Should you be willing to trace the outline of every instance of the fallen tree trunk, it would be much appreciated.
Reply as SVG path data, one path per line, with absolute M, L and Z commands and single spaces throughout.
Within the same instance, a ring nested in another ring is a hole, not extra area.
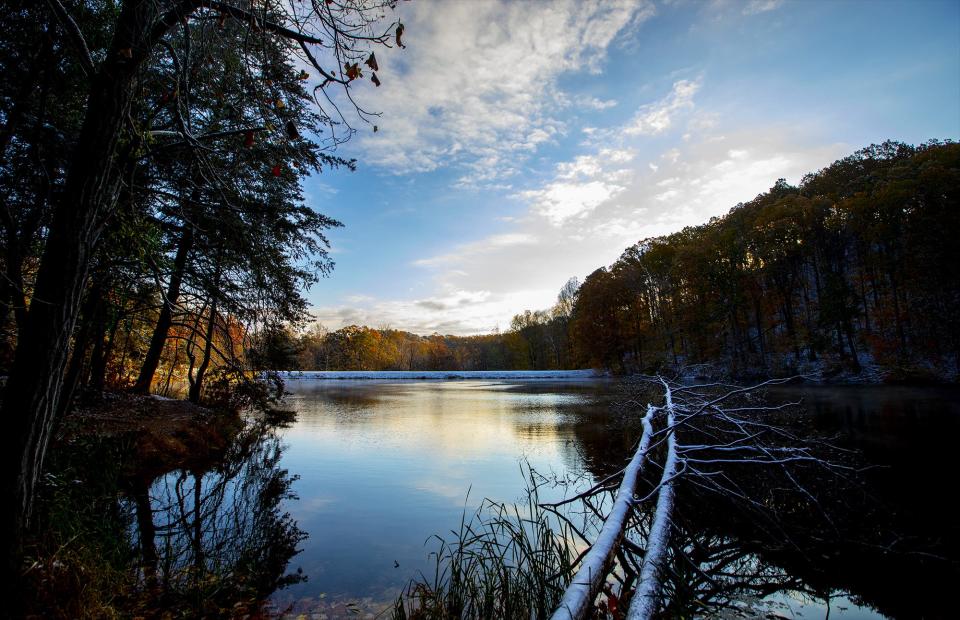
M 650 620 L 658 611 L 668 555 L 672 523 L 672 514 L 674 503 L 674 481 L 679 473 L 680 460 L 677 455 L 677 449 L 674 406 L 669 385 L 661 379 L 665 389 L 667 424 L 667 454 L 659 486 L 658 498 L 653 521 L 647 541 L 647 546 L 636 591 L 633 596 L 627 615 L 627 620 Z
M 566 590 L 560 604 L 552 616 L 552 620 L 580 620 L 587 617 L 592 608 L 594 600 L 600 592 L 613 562 L 614 557 L 620 548 L 626 525 L 634 506 L 634 492 L 639 478 L 646 462 L 652 435 L 652 422 L 657 410 L 656 406 L 648 405 L 647 411 L 642 420 L 643 430 L 637 450 L 624 471 L 614 504 L 599 533 L 596 540 L 581 561 L 581 567 Z

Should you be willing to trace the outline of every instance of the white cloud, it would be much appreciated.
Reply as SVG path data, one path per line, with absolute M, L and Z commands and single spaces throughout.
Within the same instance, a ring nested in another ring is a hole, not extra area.
M 597 157 L 585 155 L 577 157 L 573 162 L 561 162 L 558 166 L 557 177 L 563 179 L 571 179 L 583 176 L 593 176 L 601 171 L 600 164 Z
M 622 184 L 630 177 L 630 171 L 622 166 L 634 159 L 636 152 L 627 148 L 601 148 L 594 154 L 581 155 L 571 161 L 557 163 L 555 178 L 539 188 L 522 191 L 513 196 L 528 203 L 533 213 L 542 217 L 554 226 L 561 226 L 571 220 L 582 220 L 597 208 L 615 197 L 625 189 Z
M 593 97 L 587 97 L 580 101 L 579 105 L 584 108 L 594 110 L 603 110 L 615 107 L 619 103 L 615 100 L 603 100 Z
M 382 302 L 354 312 L 353 317 L 387 317 L 388 323 L 421 332 L 475 333 L 508 325 L 511 315 L 526 309 L 548 308 L 555 300 L 557 291 L 569 276 L 584 277 L 596 268 L 613 262 L 626 247 L 646 237 L 670 233 L 689 225 L 700 224 L 771 187 L 779 176 L 796 183 L 805 172 L 820 168 L 848 150 L 845 145 L 798 146 L 799 136 L 778 127 L 754 127 L 720 137 L 712 136 L 639 159 L 628 146 L 613 147 L 574 158 L 557 166 L 557 174 L 540 186 L 514 195 L 528 206 L 527 215 L 504 223 L 507 230 L 470 243 L 453 247 L 449 252 L 417 261 L 418 266 L 430 268 L 439 295 L 420 302 Z M 457 305 L 458 291 L 487 291 L 489 295 L 465 305 Z
M 746 15 L 754 14 L 771 11 L 779 7 L 783 2 L 783 0 L 752 0 L 743 8 L 743 13 Z
M 546 218 L 555 226 L 561 225 L 570 218 L 583 218 L 597 207 L 623 191 L 624 187 L 595 180 L 581 183 L 574 183 L 562 181 L 554 182 L 542 189 L 522 192 L 520 196 L 531 201 L 535 211 Z
M 662 202 L 674 199 L 679 195 L 679 191 L 675 189 L 671 189 L 655 195 L 655 199 Z
M 386 55 L 380 62 L 383 86 L 370 92 L 358 91 L 366 107 L 384 112 L 377 134 L 365 133 L 358 140 L 364 161 L 396 173 L 427 172 L 442 166 L 460 165 L 466 168 L 459 186 L 486 184 L 517 175 L 517 162 L 563 131 L 563 125 L 553 117 L 558 99 L 557 78 L 566 72 L 597 71 L 614 37 L 635 27 L 653 13 L 652 3 L 621 0 L 610 2 L 588 2 L 565 0 L 531 10 L 528 4 L 489 0 L 466 2 L 414 3 L 403 6 L 407 49 Z M 588 109 L 604 109 L 617 103 L 588 97 L 570 104 Z
M 662 133 L 672 126 L 675 118 L 680 112 L 693 108 L 693 97 L 700 88 L 700 81 L 680 80 L 673 84 L 670 94 L 657 102 L 641 106 L 631 121 L 622 131 L 629 135 L 654 135 Z

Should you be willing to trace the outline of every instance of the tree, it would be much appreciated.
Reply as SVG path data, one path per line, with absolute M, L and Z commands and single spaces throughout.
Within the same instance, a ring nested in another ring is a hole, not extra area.
M 19 335 L 2 408 L 11 426 L 5 436 L 3 469 L 4 491 L 9 500 L 4 531 L 7 557 L 14 562 L 22 531 L 30 519 L 35 488 L 60 406 L 66 364 L 91 266 L 104 234 L 130 190 L 142 155 L 152 139 L 169 136 L 199 151 L 218 145 L 222 139 L 249 131 L 249 127 L 233 126 L 228 132 L 198 134 L 177 114 L 173 125 L 156 126 L 144 92 L 150 67 L 179 63 L 171 41 L 178 33 L 186 37 L 196 23 L 211 27 L 233 19 L 250 33 L 250 40 L 282 40 L 286 49 L 297 54 L 323 80 L 313 91 L 318 106 L 324 97 L 334 114 L 322 113 L 333 145 L 345 140 L 353 130 L 330 99 L 329 88 L 341 87 L 350 101 L 350 83 L 362 76 L 358 64 L 366 58 L 373 70 L 377 66 L 370 47 L 389 44 L 392 26 L 374 30 L 392 2 L 344 5 L 287 3 L 272 0 L 258 3 L 205 0 L 122 0 L 118 10 L 90 2 L 66 8 L 59 0 L 51 0 L 41 16 L 49 33 L 56 22 L 73 50 L 69 61 L 60 48 L 55 60 L 71 63 L 85 76 L 83 88 L 78 88 L 82 121 L 64 165 L 63 180 L 50 211 L 46 240 L 38 265 L 30 307 Z M 102 24 L 111 37 L 102 43 L 86 32 Z M 250 54 L 251 71 L 265 71 L 268 67 L 256 65 L 258 56 Z M 167 92 L 177 96 L 176 83 L 167 85 Z M 357 107 L 358 117 L 368 120 L 369 114 Z M 34 12 L 25 2 L 14 9 Z M 331 73 L 328 67 L 336 62 L 338 71 Z
M 797 188 L 780 179 L 766 192 L 703 225 L 640 242 L 625 251 L 611 267 L 593 272 L 579 289 L 569 331 L 580 360 L 625 372 L 707 364 L 716 372 L 738 375 L 787 375 L 802 371 L 827 375 L 860 372 L 869 362 L 892 378 L 938 369 L 940 379 L 954 378 L 960 369 L 957 343 L 960 330 L 947 308 L 959 298 L 960 286 L 951 266 L 958 261 L 957 246 L 947 240 L 958 234 L 957 195 L 950 184 L 960 176 L 960 145 L 934 141 L 917 147 L 891 142 L 870 146 L 805 177 Z

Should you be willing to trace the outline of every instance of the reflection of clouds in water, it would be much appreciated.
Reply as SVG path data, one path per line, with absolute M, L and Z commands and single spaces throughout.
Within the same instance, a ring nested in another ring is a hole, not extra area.
M 302 500 L 298 504 L 296 509 L 298 514 L 302 516 L 307 516 L 311 514 L 329 511 L 332 506 L 336 510 L 340 510 L 338 498 L 333 497 L 313 496 Z
M 416 490 L 422 492 L 430 493 L 443 498 L 452 499 L 464 504 L 468 497 L 469 483 L 469 475 L 456 476 L 456 482 L 451 480 L 445 481 L 440 481 L 432 479 L 421 479 L 411 482 L 410 486 Z
M 288 404 L 299 413 L 296 423 L 282 432 L 288 448 L 282 465 L 301 477 L 293 487 L 302 499 L 287 506 L 310 534 L 297 560 L 310 575 L 310 581 L 291 588 L 295 598 L 316 596 L 321 592 L 378 597 L 383 588 L 403 585 L 419 571 L 429 569 L 427 540 L 458 525 L 465 506 L 470 513 L 486 498 L 509 503 L 521 500 L 525 483 L 520 461 L 525 457 L 539 470 L 564 473 L 576 459 L 567 440 L 575 439 L 574 418 L 594 415 L 587 404 L 592 393 L 582 385 L 480 381 L 368 382 L 299 382 Z
M 290 402 L 299 412 L 298 424 L 284 433 L 286 440 L 296 443 L 308 442 L 339 451 L 375 449 L 379 452 L 388 449 L 456 463 L 497 454 L 529 453 L 546 458 L 556 458 L 558 440 L 555 423 L 562 409 L 582 404 L 585 398 L 581 395 L 556 393 L 523 393 L 490 389 L 490 384 L 473 382 L 441 383 L 426 382 L 417 384 L 311 385 Z

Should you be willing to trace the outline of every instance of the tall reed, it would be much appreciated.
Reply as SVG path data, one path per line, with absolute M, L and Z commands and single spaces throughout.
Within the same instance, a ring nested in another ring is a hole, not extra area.
M 432 555 L 435 559 L 434 574 L 413 580 L 398 598 L 392 611 L 394 620 L 433 619 L 478 619 L 495 618 L 525 620 L 548 618 L 555 608 L 574 573 L 573 563 L 576 556 L 573 532 L 539 505 L 536 485 L 531 475 L 524 502 L 507 504 L 484 500 L 479 508 L 469 516 L 465 508 L 458 531 L 452 531 L 453 537 L 450 541 L 436 535 L 440 548 Z

